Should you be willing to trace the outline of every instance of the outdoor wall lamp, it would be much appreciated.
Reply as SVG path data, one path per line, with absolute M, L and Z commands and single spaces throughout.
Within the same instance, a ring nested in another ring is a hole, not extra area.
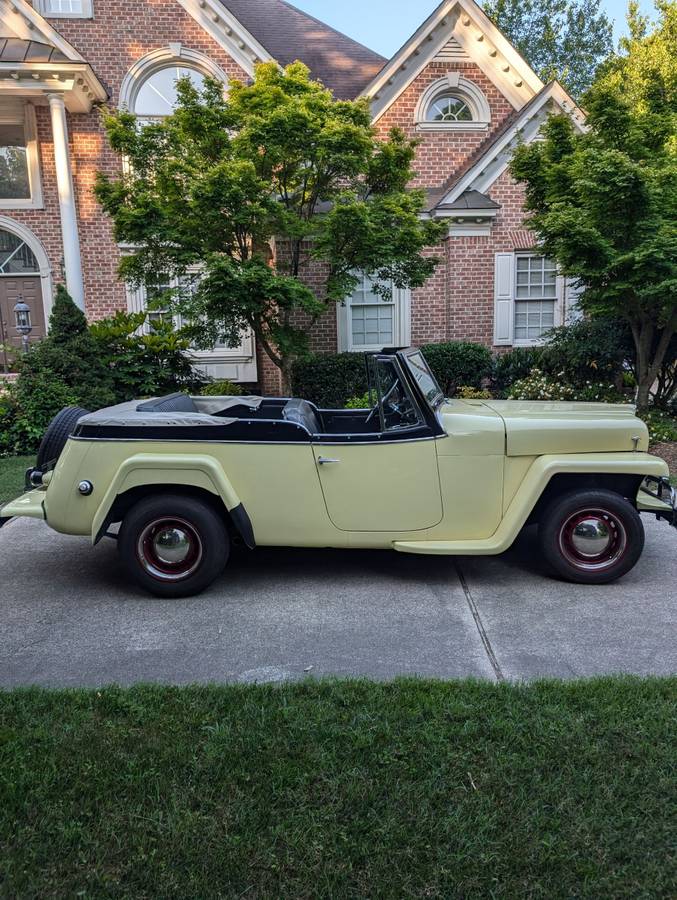
M 30 308 L 23 300 L 22 295 L 19 295 L 18 300 L 13 309 L 16 319 L 16 330 L 21 337 L 23 351 L 27 352 L 29 348 L 29 336 L 33 329 L 30 317 Z

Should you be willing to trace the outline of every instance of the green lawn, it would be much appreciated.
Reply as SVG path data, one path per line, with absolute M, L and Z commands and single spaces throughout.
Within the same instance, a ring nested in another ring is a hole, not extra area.
M 24 488 L 24 478 L 26 469 L 30 466 L 35 465 L 35 455 L 30 456 L 10 457 L 0 457 L 0 503 L 9 501 L 23 492 Z
M 387 684 L 360 682 L 307 682 L 302 685 L 109 689 L 98 691 L 50 692 L 36 689 L 0 694 L 0 894 L 9 897 L 481 898 L 662 897 L 675 896 L 675 719 L 677 679 L 606 678 L 589 682 L 546 682 L 523 686 L 405 680 Z

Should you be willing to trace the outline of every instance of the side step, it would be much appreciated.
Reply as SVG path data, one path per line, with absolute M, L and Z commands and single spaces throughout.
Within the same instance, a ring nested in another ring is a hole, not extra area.
M 493 555 L 501 553 L 504 549 L 495 536 L 489 540 L 467 541 L 395 541 L 392 546 L 394 550 L 402 553 L 428 555 Z

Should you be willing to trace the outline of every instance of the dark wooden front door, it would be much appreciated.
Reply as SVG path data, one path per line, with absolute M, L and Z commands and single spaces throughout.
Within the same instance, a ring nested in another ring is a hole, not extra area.
M 16 316 L 13 308 L 20 298 L 29 306 L 32 331 L 29 337 L 31 343 L 38 341 L 45 336 L 46 331 L 42 293 L 41 278 L 37 275 L 24 276 L 20 275 L 0 275 L 0 316 L 2 323 L 0 330 L 0 343 L 5 343 L 14 348 L 21 348 L 21 338 L 16 329 Z M 0 351 L 0 369 L 4 361 Z

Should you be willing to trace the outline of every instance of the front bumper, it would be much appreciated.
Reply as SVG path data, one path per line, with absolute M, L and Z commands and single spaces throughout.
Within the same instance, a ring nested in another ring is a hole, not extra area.
M 677 490 L 671 486 L 668 477 L 647 476 L 642 483 L 637 498 L 637 507 L 640 512 L 650 512 L 655 514 L 658 519 L 664 519 L 677 529 Z

